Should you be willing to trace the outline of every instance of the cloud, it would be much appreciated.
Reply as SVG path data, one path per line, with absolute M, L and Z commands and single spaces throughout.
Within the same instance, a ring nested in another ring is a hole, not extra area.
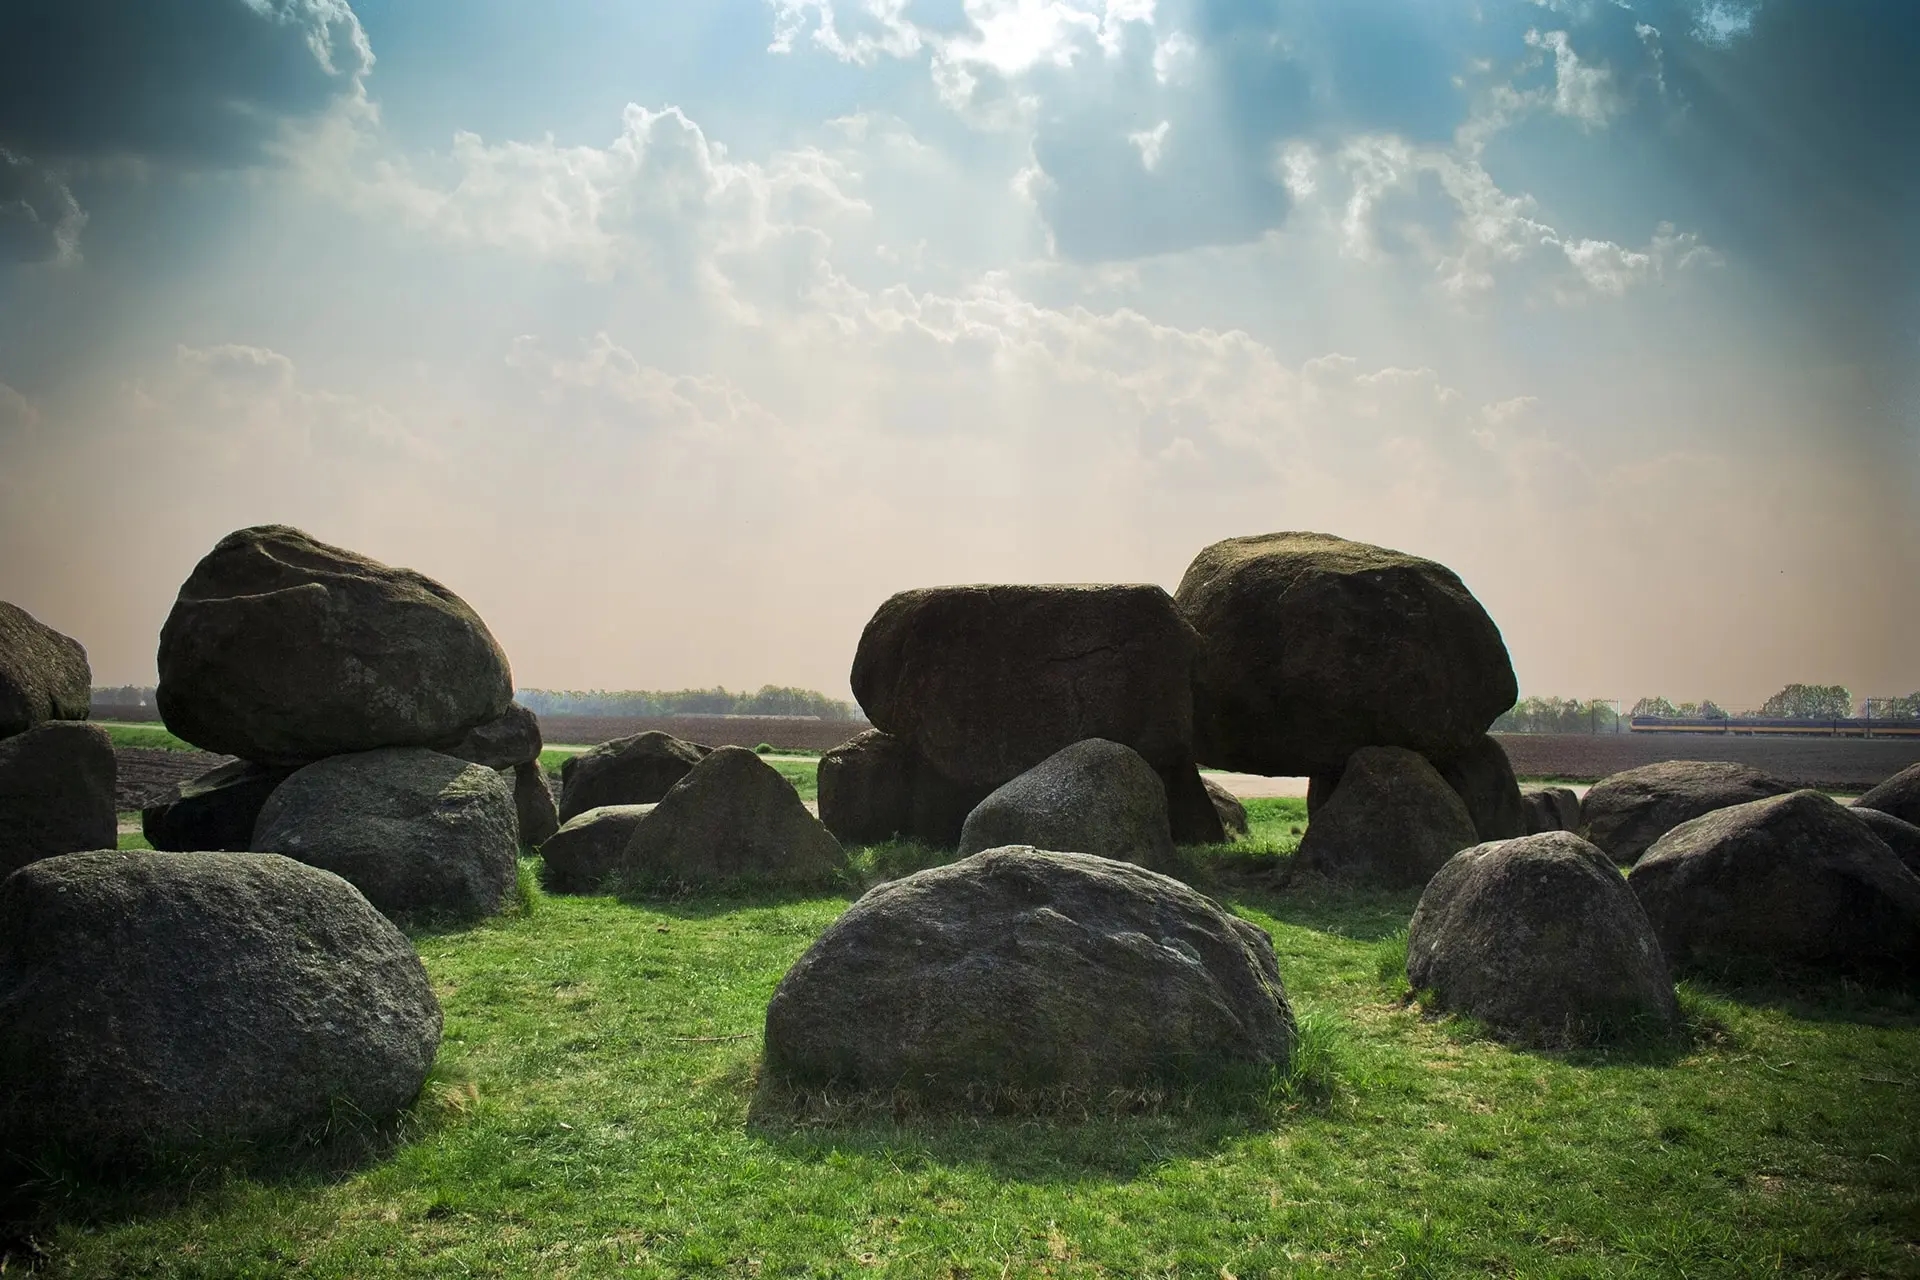
M 1128 140 L 1139 150 L 1141 167 L 1150 173 L 1157 169 L 1170 127 L 1170 122 L 1163 120 L 1150 130 L 1139 131 L 1128 134 Z
M 47 168 L 0 147 L 0 261 L 52 262 L 66 265 L 78 261 L 80 236 L 88 218 L 64 180 Z
M 1584 63 L 1575 52 L 1565 31 L 1552 31 L 1544 34 L 1531 30 L 1526 33 L 1526 43 L 1531 47 L 1551 51 L 1554 57 L 1555 85 L 1553 108 L 1557 113 L 1579 121 L 1585 128 L 1602 126 L 1622 108 L 1609 69 Z

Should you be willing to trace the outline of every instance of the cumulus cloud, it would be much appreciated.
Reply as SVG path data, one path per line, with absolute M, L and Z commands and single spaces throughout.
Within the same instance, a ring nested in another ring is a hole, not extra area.
M 78 260 L 80 236 L 88 218 L 64 180 L 53 171 L 0 147 L 0 261 L 72 263 Z
M 1559 114 L 1572 118 L 1587 127 L 1604 126 L 1621 108 L 1610 69 L 1583 62 L 1575 52 L 1566 31 L 1553 31 L 1543 34 L 1530 29 L 1526 35 L 1527 46 L 1552 52 L 1554 59 L 1555 83 L 1552 108 Z

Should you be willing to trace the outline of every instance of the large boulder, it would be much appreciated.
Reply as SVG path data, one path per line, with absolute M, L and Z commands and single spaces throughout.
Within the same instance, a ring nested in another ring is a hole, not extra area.
M 768 1008 L 765 1030 L 766 1064 L 772 1076 L 794 1084 L 908 1090 L 948 1098 L 974 1089 L 1071 1087 L 1092 1090 L 1198 1078 L 1238 1067 L 1279 1068 L 1290 1056 L 1294 1024 L 1269 937 L 1173 879 L 1110 859 L 1016 847 L 993 850 L 875 887 L 838 919 L 784 976 Z
M 435 1060 L 442 1017 L 423 966 L 406 938 L 344 880 L 274 854 L 100 852 L 44 859 L 0 882 L 0 1145 L 25 1156 L 44 1148 L 97 1165 L 291 1138 L 324 1129 L 341 1113 L 378 1120 L 410 1104 Z
M 1862 821 L 1819 791 L 1804 790 L 1715 810 L 1667 831 L 1635 864 L 1627 881 L 1641 901 L 1669 959 L 1677 967 L 1753 966 L 1920 974 L 1920 881 Z
M 1091 739 L 1065 747 L 991 793 L 969 814 L 961 834 L 959 850 L 962 856 L 1013 845 L 1110 857 L 1166 873 L 1176 866 L 1164 787 L 1151 766 L 1132 749 L 1103 739 Z
M 1794 791 L 1792 784 L 1745 765 L 1725 762 L 1669 761 L 1634 768 L 1604 778 L 1589 789 L 1581 803 L 1581 834 L 1622 865 L 1630 865 L 1661 836 L 1687 821 L 1713 811 Z
M 543 861 L 541 873 L 542 886 L 552 893 L 591 894 L 611 887 L 610 881 L 620 867 L 623 852 L 642 820 L 656 809 L 656 804 L 602 806 L 568 820 L 538 848 Z
M 588 810 L 611 805 L 656 804 L 712 750 L 707 746 L 689 742 L 662 731 L 650 731 L 609 741 L 566 759 L 561 766 L 561 792 L 557 814 L 562 824 Z
M 556 802 L 537 760 L 519 764 L 509 769 L 498 770 L 512 794 L 520 845 L 536 849 L 559 829 Z
M 1514 772 L 1506 752 L 1496 740 L 1483 734 L 1472 746 L 1458 755 L 1434 762 L 1438 771 L 1464 802 L 1482 841 L 1495 841 L 1528 835 L 1527 816 Z
M 1848 810 L 1852 815 L 1864 822 L 1894 853 L 1909 870 L 1920 876 L 1920 827 L 1883 811 L 1856 805 Z
M 1411 986 L 1432 990 L 1440 1005 L 1480 1019 L 1503 1033 L 1523 1039 L 1589 1041 L 1637 1031 L 1671 1031 L 1678 1009 L 1666 961 L 1651 924 L 1631 889 L 1605 854 L 1576 835 L 1562 831 L 1480 844 L 1454 856 L 1429 880 L 1409 925 L 1407 973 Z
M 1248 814 L 1242 801 L 1225 787 L 1214 780 L 1203 775 L 1202 782 L 1222 827 L 1223 838 L 1231 840 L 1246 839 L 1250 833 Z
M 475 727 L 504 715 L 511 703 L 512 683 L 506 658 L 485 625 L 465 602 L 434 580 L 322 543 L 285 525 L 243 529 L 223 538 L 189 575 L 160 634 L 156 702 L 169 730 L 199 747 L 261 763 L 297 765 L 334 755 L 397 746 L 440 747 L 456 745 Z
M 142 833 L 156 851 L 245 851 L 252 848 L 252 837 L 260 813 L 273 791 L 295 771 L 234 760 L 174 785 L 165 799 L 142 809 Z
M 113 849 L 117 843 L 117 815 L 115 807 L 116 762 L 108 734 L 96 725 L 51 720 L 0 741 L 0 877 L 38 859 L 86 850 Z
M 1175 597 L 1202 640 L 1202 655 L 1194 686 L 1195 741 L 1202 764 L 1275 776 L 1337 775 L 1352 752 L 1367 746 L 1402 746 L 1435 759 L 1448 759 L 1470 750 L 1497 716 L 1516 703 L 1517 685 L 1499 629 L 1453 571 L 1426 559 L 1322 534 L 1294 532 L 1230 539 L 1205 548 L 1188 568 Z
M 1581 825 L 1581 799 L 1571 788 L 1562 786 L 1529 788 L 1521 796 L 1526 825 L 1526 834 L 1532 835 L 1555 831 L 1579 832 Z
M 471 729 L 459 743 L 445 749 L 445 754 L 504 771 L 539 760 L 543 745 L 537 718 L 531 710 L 514 703 L 501 715 Z
M 868 730 L 824 754 L 817 772 L 820 821 L 845 845 L 868 844 L 905 835 L 936 847 L 953 848 L 957 843 L 967 815 L 993 788 L 982 785 L 962 785 L 944 776 L 909 744 L 880 730 Z
M 830 883 L 844 872 L 848 863 L 841 845 L 800 800 L 791 783 L 749 749 L 725 745 L 711 752 L 662 798 L 651 814 L 637 826 L 622 853 L 616 876 L 627 887 L 701 886 L 748 880 L 769 884 L 812 885 Z
M 852 670 L 851 687 L 875 727 L 909 743 L 943 776 L 962 786 L 998 787 L 1073 742 L 1099 737 L 1131 747 L 1158 770 L 1193 763 L 1190 680 L 1199 641 L 1163 589 L 1152 585 L 1006 586 L 935 587 L 898 593 L 883 604 L 862 633 Z
M 277 788 L 261 811 L 252 841 L 255 851 L 275 852 L 336 873 L 359 889 L 378 909 L 393 917 L 479 917 L 497 912 L 517 884 L 517 827 L 509 788 L 497 771 L 421 748 L 399 748 L 334 757 L 301 768 Z
M 1858 807 L 1878 810 L 1920 826 L 1920 764 L 1916 764 L 1892 776 L 1857 799 L 1854 803 Z
M 86 720 L 90 710 L 91 674 L 85 648 L 77 641 L 49 627 L 11 603 L 0 601 L 0 739 L 18 734 L 47 721 Z
M 1353 753 L 1331 794 L 1313 814 L 1294 860 L 1295 869 L 1334 879 L 1385 888 L 1415 888 L 1423 886 L 1454 854 L 1479 842 L 1466 804 L 1425 758 L 1407 748 L 1367 747 Z

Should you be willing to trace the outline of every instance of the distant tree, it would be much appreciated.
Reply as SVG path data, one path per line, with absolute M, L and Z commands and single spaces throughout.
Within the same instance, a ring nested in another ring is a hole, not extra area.
M 1848 689 L 1839 685 L 1819 685 L 1791 684 L 1765 702 L 1757 714 L 1769 718 L 1819 720 L 1845 719 L 1852 715 L 1852 699 Z
M 1728 713 L 1711 700 L 1703 700 L 1698 709 L 1697 713 L 1699 717 L 1710 719 L 1726 719 L 1730 718 Z
M 1598 701 L 1590 702 L 1554 697 L 1533 696 L 1523 699 L 1494 722 L 1489 731 L 1500 733 L 1585 733 L 1595 731 L 1611 732 L 1615 727 L 1619 715 L 1610 704 Z
M 814 716 L 824 720 L 851 720 L 857 713 L 848 701 L 832 699 L 816 691 L 768 685 L 753 693 L 733 692 L 722 687 L 668 691 L 543 690 L 527 689 L 516 691 L 516 701 L 539 715 L 574 715 L 648 717 L 679 715 Z
M 1651 717 L 1674 718 L 1680 715 L 1680 710 L 1664 697 L 1642 697 L 1631 709 L 1630 715 L 1634 717 Z
M 1903 697 L 1868 699 L 1863 709 L 1863 715 L 1869 718 L 1886 719 L 1920 719 L 1920 691 Z

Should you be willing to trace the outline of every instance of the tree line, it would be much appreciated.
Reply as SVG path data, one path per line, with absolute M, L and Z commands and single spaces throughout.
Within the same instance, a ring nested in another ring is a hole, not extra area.
M 721 687 L 667 691 L 548 690 L 526 689 L 516 691 L 515 700 L 538 715 L 566 715 L 624 717 L 656 717 L 681 715 L 799 716 L 844 722 L 858 717 L 853 704 L 811 690 L 767 684 L 755 692 L 731 691 Z
M 1625 716 L 1667 719 L 1730 719 L 1736 714 L 1758 718 L 1824 721 L 1847 719 L 1855 716 L 1853 695 L 1844 686 L 1794 683 L 1769 698 L 1756 710 L 1733 714 L 1709 699 L 1676 703 L 1663 696 L 1640 698 Z M 1611 702 L 1528 696 L 1496 720 L 1490 731 L 1504 733 L 1560 733 L 1607 732 L 1615 730 L 1622 716 Z M 1860 704 L 1859 717 L 1873 719 L 1920 719 L 1920 691 L 1901 697 L 1868 698 Z

